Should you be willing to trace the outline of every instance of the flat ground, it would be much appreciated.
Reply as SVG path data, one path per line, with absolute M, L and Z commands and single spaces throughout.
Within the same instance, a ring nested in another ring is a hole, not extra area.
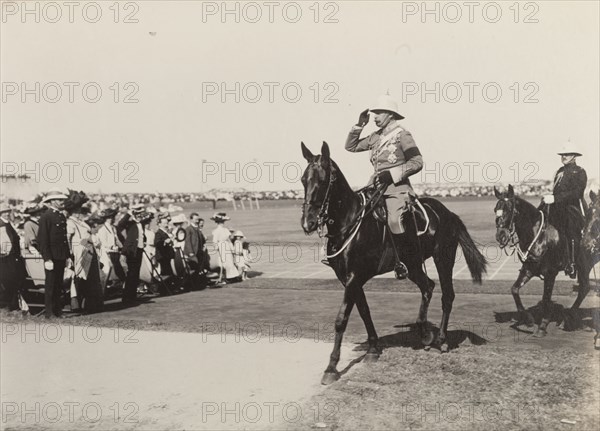
M 412 328 L 421 299 L 416 287 L 407 282 L 398 282 L 385 275 L 366 284 L 367 296 L 384 351 L 376 364 L 361 363 L 367 334 L 356 311 L 351 315 L 338 368 L 343 378 L 326 388 L 319 384 L 332 348 L 333 322 L 343 293 L 331 270 L 320 263 L 322 241 L 316 236 L 305 236 L 299 228 L 300 202 L 263 202 L 260 210 L 232 212 L 231 203 L 219 205 L 232 216 L 230 227 L 243 230 L 253 247 L 252 279 L 236 285 L 161 298 L 145 297 L 139 306 L 124 309 L 115 301 L 107 303 L 105 313 L 88 316 L 70 316 L 57 322 L 0 313 L 2 333 L 1 366 L 2 429 L 134 429 L 138 430 L 189 429 L 458 429 L 463 430 L 552 429 L 596 430 L 600 428 L 600 387 L 599 352 L 593 348 L 592 311 L 598 307 L 598 297 L 592 292 L 582 306 L 583 329 L 567 333 L 558 328 L 564 307 L 569 307 L 575 298 L 573 282 L 562 277 L 554 289 L 555 308 L 546 339 L 532 338 L 532 328 L 513 325 L 515 306 L 509 290 L 520 266 L 514 257 L 501 256 L 494 242 L 493 199 L 462 199 L 443 202 L 460 216 L 491 262 L 483 286 L 472 285 L 460 259 L 455 266 L 455 287 L 457 294 L 449 327 L 450 353 L 444 355 L 434 348 L 426 352 Z M 534 307 L 541 297 L 542 283 L 534 280 L 522 290 L 525 306 Z M 210 237 L 212 208 L 205 205 L 185 205 L 186 214 L 197 209 L 206 220 L 206 232 Z M 429 320 L 436 326 L 441 318 L 439 286 L 430 305 Z M 434 270 L 428 266 L 430 277 L 437 278 Z

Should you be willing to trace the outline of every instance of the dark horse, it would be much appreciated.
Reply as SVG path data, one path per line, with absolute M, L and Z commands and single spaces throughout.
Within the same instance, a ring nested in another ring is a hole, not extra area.
M 590 190 L 589 196 L 591 201 L 586 219 L 586 223 L 583 234 L 582 244 L 584 251 L 589 257 L 592 267 L 600 261 L 600 196 Z M 600 350 L 600 309 L 595 308 L 592 315 L 593 326 L 596 332 L 594 339 L 595 348 Z M 597 284 L 594 288 L 598 289 Z
M 327 226 L 327 249 L 328 261 L 346 290 L 335 323 L 335 338 L 333 350 L 321 384 L 329 384 L 341 377 L 336 369 L 339 360 L 342 339 L 352 308 L 356 305 L 368 333 L 368 350 L 364 360 L 374 362 L 379 356 L 378 338 L 363 289 L 364 285 L 371 277 L 394 270 L 395 254 L 390 242 L 383 239 L 384 224 L 376 220 L 372 212 L 363 213 L 365 198 L 352 190 L 336 163 L 331 159 L 328 145 L 324 141 L 320 155 L 313 155 L 302 142 L 302 154 L 309 163 L 302 177 L 305 193 L 301 223 L 305 233 L 309 234 Z M 434 343 L 443 351 L 449 350 L 446 340 L 448 322 L 455 296 L 452 277 L 458 243 L 462 246 L 473 281 L 480 283 L 487 264 L 486 260 L 476 247 L 460 218 L 435 199 L 425 198 L 420 200 L 425 208 L 430 222 L 416 244 L 408 244 L 399 251 L 399 257 L 407 266 L 409 279 L 419 286 L 422 297 L 417 323 L 422 342 L 426 345 Z M 424 273 L 424 260 L 433 256 L 439 276 L 442 292 L 442 307 L 443 313 L 438 336 L 435 341 L 427 322 L 427 314 L 435 283 Z M 360 224 L 361 214 L 365 214 Z
M 557 274 L 565 265 L 566 255 L 564 241 L 555 227 L 547 223 L 547 217 L 545 213 L 523 199 L 515 195 L 513 187 L 509 185 L 507 191 L 502 193 L 494 188 L 495 194 L 498 200 L 495 209 L 496 219 L 496 239 L 502 249 L 506 247 L 513 247 L 517 252 L 522 263 L 519 275 L 511 289 L 520 317 L 518 323 L 524 323 L 530 326 L 534 324 L 534 319 L 532 314 L 524 308 L 518 291 L 533 277 L 537 276 L 544 279 L 544 288 L 541 306 L 542 319 L 533 336 L 542 337 L 546 335 L 549 322 L 552 292 Z M 578 274 L 579 288 L 578 295 L 570 310 L 577 310 L 590 290 L 589 273 L 592 267 L 589 256 L 580 246 L 576 251 L 575 262 Z M 565 327 L 570 326 L 570 313 L 565 313 Z

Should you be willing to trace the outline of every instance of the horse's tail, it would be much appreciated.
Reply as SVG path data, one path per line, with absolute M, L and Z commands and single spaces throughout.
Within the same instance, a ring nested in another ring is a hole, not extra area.
M 455 231 L 464 254 L 472 279 L 476 283 L 481 284 L 482 280 L 482 275 L 487 272 L 487 260 L 483 254 L 479 250 L 467 230 L 466 227 L 462 221 L 457 215 L 453 214 Z

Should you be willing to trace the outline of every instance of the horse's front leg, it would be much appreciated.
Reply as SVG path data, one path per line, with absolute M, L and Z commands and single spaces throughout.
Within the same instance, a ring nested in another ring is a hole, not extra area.
M 518 324 L 524 321 L 520 318 L 525 315 L 524 323 L 528 326 L 532 326 L 534 323 L 534 318 L 530 312 L 526 311 L 521 300 L 519 293 L 520 288 L 524 286 L 532 277 L 532 273 L 528 270 L 524 268 L 521 268 L 519 275 L 517 279 L 511 288 L 511 292 L 513 296 L 517 308 L 518 314 Z
M 356 302 L 359 313 L 365 325 L 368 336 L 368 342 L 369 346 L 366 354 L 364 358 L 365 362 L 372 362 L 377 361 L 381 352 L 378 346 L 378 337 L 370 313 L 370 311 L 362 285 L 355 287 Z
M 558 274 L 553 271 L 545 274 L 544 277 L 544 290 L 542 300 L 542 319 L 540 324 L 535 332 L 532 336 L 539 338 L 543 337 L 547 335 L 547 327 L 549 323 L 550 312 L 551 304 L 551 299 L 556 276 Z
M 322 385 L 327 385 L 337 381 L 340 377 L 337 367 L 340 358 L 341 342 L 342 344 L 343 335 L 347 326 L 348 320 L 354 305 L 354 299 L 352 296 L 350 285 L 346 285 L 343 301 L 339 309 L 335 322 L 335 334 L 334 347 L 330 357 L 329 364 L 325 371 L 321 381 Z

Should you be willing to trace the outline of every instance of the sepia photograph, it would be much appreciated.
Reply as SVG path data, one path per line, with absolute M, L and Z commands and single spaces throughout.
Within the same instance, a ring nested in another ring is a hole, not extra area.
M 417 430 L 428 431 L 553 430 L 594 431 L 600 429 L 600 0 L 401 1 L 397 0 L 204 1 L 200 0 L 0 0 L 0 430 L 105 431 L 286 430 Z

